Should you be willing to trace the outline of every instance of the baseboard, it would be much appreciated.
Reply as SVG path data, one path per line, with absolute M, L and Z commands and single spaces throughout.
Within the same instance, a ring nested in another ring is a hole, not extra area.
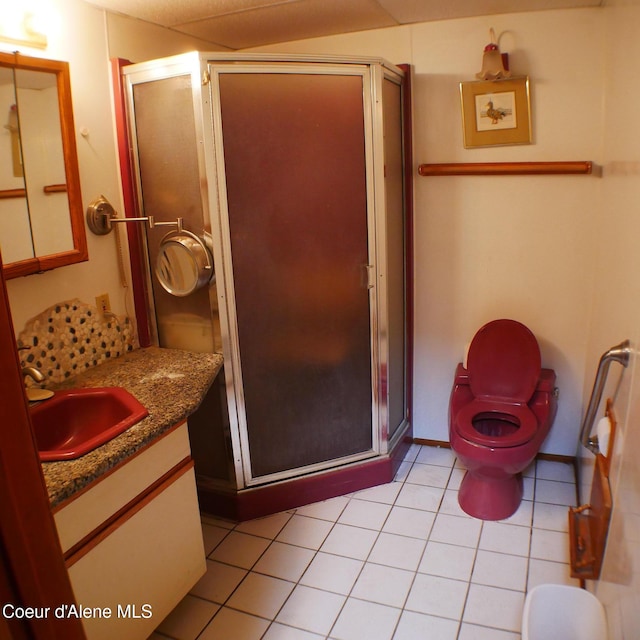
M 576 457 L 556 454 L 544 453 L 538 453 L 535 459 L 557 462 L 561 462 L 575 465 L 576 461 Z
M 576 465 L 576 457 L 556 454 L 544 453 L 538 453 L 536 457 L 537 460 L 543 460 L 571 464 Z M 413 443 L 425 446 L 429 446 L 443 448 L 451 448 L 450 443 L 446 441 L 418 438 L 413 438 Z
M 442 441 L 429 439 L 417 438 L 413 438 L 413 443 L 421 445 L 428 446 L 443 448 L 451 448 L 449 441 Z

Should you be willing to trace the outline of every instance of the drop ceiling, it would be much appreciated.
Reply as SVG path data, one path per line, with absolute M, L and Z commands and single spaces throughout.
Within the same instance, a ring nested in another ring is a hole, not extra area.
M 122 14 L 196 37 L 216 47 L 240 49 L 329 35 L 389 27 L 419 22 L 516 12 L 600 6 L 604 0 L 87 0 L 109 11 Z

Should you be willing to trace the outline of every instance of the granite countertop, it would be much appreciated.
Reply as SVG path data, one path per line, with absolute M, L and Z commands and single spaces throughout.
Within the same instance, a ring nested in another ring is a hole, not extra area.
M 149 415 L 117 437 L 78 459 L 56 462 L 43 462 L 42 467 L 52 508 L 57 506 L 194 412 L 198 407 L 222 367 L 223 356 L 215 353 L 199 353 L 154 347 L 148 347 L 133 351 L 104 364 L 92 368 L 68 381 L 50 388 L 55 389 L 117 386 L 125 388 L 147 408 Z

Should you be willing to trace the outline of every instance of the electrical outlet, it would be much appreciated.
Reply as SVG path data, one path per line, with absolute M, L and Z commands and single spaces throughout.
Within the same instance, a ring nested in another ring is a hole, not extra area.
M 109 295 L 106 293 L 100 295 L 95 298 L 97 309 L 103 313 L 110 311 L 111 307 L 110 306 Z

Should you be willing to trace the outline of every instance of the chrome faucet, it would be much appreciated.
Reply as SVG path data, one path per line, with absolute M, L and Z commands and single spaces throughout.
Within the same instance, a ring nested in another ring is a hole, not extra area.
M 46 379 L 44 374 L 36 368 L 31 366 L 27 366 L 22 368 L 22 374 L 25 378 L 28 376 L 32 378 L 36 383 L 41 383 Z

